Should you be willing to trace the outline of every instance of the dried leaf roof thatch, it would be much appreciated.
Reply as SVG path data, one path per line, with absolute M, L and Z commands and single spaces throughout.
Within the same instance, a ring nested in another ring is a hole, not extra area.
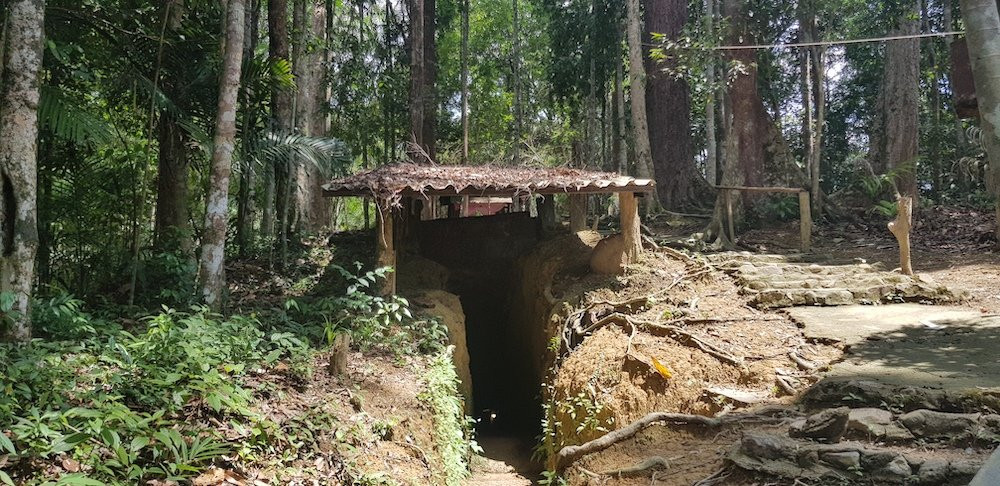
M 477 166 L 420 165 L 409 163 L 393 163 L 369 171 L 336 179 L 323 186 L 324 196 L 368 196 L 391 201 L 403 196 L 452 196 L 457 195 L 490 196 L 529 194 L 641 192 L 651 192 L 655 184 L 652 180 L 634 178 L 612 173 L 566 168 L 540 168 L 487 165 Z

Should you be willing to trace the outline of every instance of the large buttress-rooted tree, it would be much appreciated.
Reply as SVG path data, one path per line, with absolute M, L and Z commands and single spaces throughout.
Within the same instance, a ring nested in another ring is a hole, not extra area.
M 752 49 L 738 49 L 727 52 L 729 60 L 741 66 L 740 72 L 732 78 L 726 93 L 727 103 L 731 108 L 730 120 L 723 120 L 728 124 L 725 151 L 726 161 L 721 186 L 774 186 L 807 187 L 809 181 L 795 163 L 779 128 L 765 108 L 758 89 L 757 62 L 757 52 Z M 752 44 L 755 40 L 747 26 L 748 4 L 745 0 L 724 0 L 722 14 L 728 21 L 730 30 L 726 42 L 733 45 Z M 713 241 L 718 240 L 727 247 L 731 242 L 723 230 L 725 221 L 725 205 L 721 191 L 716 200 L 714 215 L 706 232 L 706 239 Z M 735 211 L 734 218 L 737 222 L 742 220 L 745 198 L 733 193 Z
M 228 0 L 227 5 L 225 44 L 216 117 L 205 218 L 199 276 L 203 302 L 215 310 L 221 309 L 225 286 L 225 246 L 228 217 L 228 198 L 232 159 L 235 145 L 237 105 L 242 63 L 245 20 L 245 0 Z
M 8 5 L 6 39 L 3 63 L 4 67 L 0 103 L 0 292 L 13 295 L 14 301 L 11 327 L 6 330 L 7 338 L 18 341 L 28 341 L 31 335 L 30 318 L 30 300 L 34 279 L 34 265 L 38 243 L 36 193 L 39 80 L 43 52 L 44 0 L 14 0 Z
M 634 147 L 636 159 L 636 173 L 640 178 L 649 179 L 653 177 L 649 131 L 646 104 L 646 75 L 642 42 L 642 21 L 639 0 L 626 0 L 626 29 L 629 59 L 629 75 L 632 122 L 634 134 Z M 653 206 L 650 201 L 646 201 L 646 209 L 648 213 Z
M 1000 18 L 995 0 L 962 0 L 961 5 L 966 27 L 966 33 L 975 84 L 982 129 L 982 138 L 989 160 L 987 176 L 987 187 L 996 198 L 996 210 L 997 220 L 996 233 L 1000 238 Z
M 680 210 L 692 205 L 696 198 L 701 181 L 695 167 L 690 128 L 691 102 L 688 83 L 683 79 L 663 71 L 664 67 L 676 67 L 676 60 L 667 60 L 661 65 L 646 57 L 648 79 L 646 95 L 646 104 L 652 165 L 657 185 L 657 193 L 661 204 L 668 209 Z M 663 34 L 668 39 L 676 41 L 681 35 L 688 18 L 688 2 L 684 0 L 645 0 L 646 43 L 653 44 L 652 33 Z
M 875 174 L 893 173 L 896 188 L 901 194 L 914 197 L 913 206 L 918 207 L 916 170 L 919 136 L 920 66 L 920 39 L 887 40 L 885 47 L 885 62 L 882 82 L 877 102 L 875 118 L 870 135 L 869 162 Z M 919 17 L 915 3 L 900 16 L 898 26 L 890 35 L 911 35 L 919 33 Z

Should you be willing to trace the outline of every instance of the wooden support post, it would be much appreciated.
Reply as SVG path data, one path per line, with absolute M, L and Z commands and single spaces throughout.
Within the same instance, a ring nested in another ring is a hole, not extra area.
M 913 275 L 910 253 L 910 233 L 912 218 L 912 197 L 908 196 L 897 196 L 897 214 L 896 219 L 888 223 L 888 230 L 895 236 L 898 241 L 900 250 L 900 268 L 902 273 L 906 275 Z
M 377 205 L 376 236 L 377 259 L 376 264 L 378 268 L 387 267 L 392 267 L 394 271 L 386 275 L 386 278 L 381 287 L 381 296 L 395 295 L 396 291 L 396 253 L 393 228 L 394 224 L 393 209 L 389 207 L 383 208 L 382 204 L 388 205 L 388 201 L 381 204 Z
M 569 194 L 570 231 L 575 233 L 586 229 L 587 209 L 587 195 L 583 194 Z
M 798 193 L 799 199 L 800 221 L 800 242 L 802 251 L 808 251 L 811 247 L 811 239 L 812 223 L 810 201 L 810 196 L 808 191 L 802 191 Z
M 470 216 L 469 212 L 470 196 L 466 195 L 467 196 L 462 196 L 461 217 L 466 217 Z
M 736 240 L 735 235 L 735 228 L 733 212 L 732 195 L 732 190 L 727 189 L 723 189 L 723 194 L 725 206 L 727 224 L 730 241 L 735 244 Z
M 557 223 L 554 196 L 550 194 L 548 195 L 544 195 L 538 205 L 538 215 L 543 232 L 550 233 L 556 229 Z
M 619 201 L 621 229 L 624 243 L 624 248 L 623 257 L 626 264 L 636 263 L 642 250 L 640 228 L 641 224 L 639 219 L 638 202 L 634 193 L 628 192 L 618 192 Z

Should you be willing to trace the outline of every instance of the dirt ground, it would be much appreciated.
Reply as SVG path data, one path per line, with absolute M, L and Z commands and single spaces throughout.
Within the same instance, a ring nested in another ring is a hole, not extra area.
M 787 357 L 792 350 L 810 362 L 823 365 L 854 362 L 864 364 L 892 358 L 894 329 L 879 337 L 877 328 L 852 340 L 809 335 L 784 311 L 762 311 L 752 308 L 734 280 L 719 271 L 708 277 L 676 286 L 667 299 L 636 315 L 636 319 L 660 320 L 690 311 L 685 317 L 719 319 L 715 322 L 685 322 L 684 330 L 746 360 L 743 370 L 723 363 L 691 347 L 641 333 L 631 339 L 633 348 L 664 363 L 673 373 L 666 381 L 649 369 L 626 371 L 623 356 L 630 340 L 627 329 L 605 328 L 593 334 L 561 365 L 555 384 L 563 399 L 585 391 L 604 404 L 609 429 L 620 428 L 649 412 L 662 411 L 708 415 L 775 404 L 791 405 L 818 380 L 830 374 L 806 373 Z M 566 471 L 570 484 L 646 485 L 733 484 L 827 484 L 751 473 L 727 466 L 726 458 L 743 437 L 753 433 L 785 432 L 789 421 L 772 425 L 746 424 L 710 431 L 698 426 L 653 426 L 605 450 L 582 458 Z M 989 236 L 990 225 L 955 230 L 941 223 L 955 213 L 928 215 L 930 222 L 915 229 L 913 265 L 917 274 L 934 283 L 968 293 L 954 310 L 974 316 L 1000 312 L 1000 259 Z M 895 241 L 875 224 L 854 224 L 819 228 L 811 254 L 840 264 L 867 263 L 891 269 L 899 266 Z M 595 291 L 589 298 L 621 301 L 657 291 L 682 271 L 683 265 L 661 253 L 625 278 L 621 289 Z M 740 235 L 741 246 L 756 253 L 795 254 L 798 226 L 791 224 L 766 230 L 756 230 Z M 980 462 L 991 449 L 990 444 L 969 448 L 922 441 L 908 446 L 876 443 L 888 452 L 928 454 L 932 460 L 962 459 Z M 974 366 L 972 357 L 955 357 L 968 343 L 941 344 L 942 352 L 927 352 L 928 341 L 937 346 L 941 338 L 937 336 L 910 339 L 919 343 L 907 368 L 931 367 L 960 359 L 953 367 Z M 653 457 L 665 459 L 668 465 L 628 476 L 609 474 Z M 990 345 L 979 342 L 984 369 L 975 371 L 985 377 L 995 361 L 989 353 Z M 742 403 L 707 391 L 711 389 L 740 390 L 739 398 L 752 397 L 755 403 Z M 794 385 L 796 397 L 774 384 L 778 374 Z M 661 235 L 691 233 L 692 226 L 658 230 Z M 602 432 L 572 439 L 577 442 L 599 436 Z M 941 382 L 927 383 L 927 389 L 939 390 Z M 953 384 L 969 387 L 976 381 L 970 381 Z M 870 346 L 882 340 L 883 349 Z M 853 346 L 854 355 L 843 354 Z M 989 387 L 992 380 L 977 383 Z M 931 314 L 920 315 L 925 322 Z

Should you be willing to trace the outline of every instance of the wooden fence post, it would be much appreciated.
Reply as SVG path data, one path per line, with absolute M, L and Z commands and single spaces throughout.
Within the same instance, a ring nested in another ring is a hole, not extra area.
M 569 201 L 570 231 L 575 233 L 586 229 L 587 209 L 587 194 L 569 194 Z
M 798 192 L 799 199 L 800 221 L 800 242 L 802 251 L 808 251 L 811 247 L 811 240 L 812 222 L 811 213 L 809 192 L 805 191 Z

